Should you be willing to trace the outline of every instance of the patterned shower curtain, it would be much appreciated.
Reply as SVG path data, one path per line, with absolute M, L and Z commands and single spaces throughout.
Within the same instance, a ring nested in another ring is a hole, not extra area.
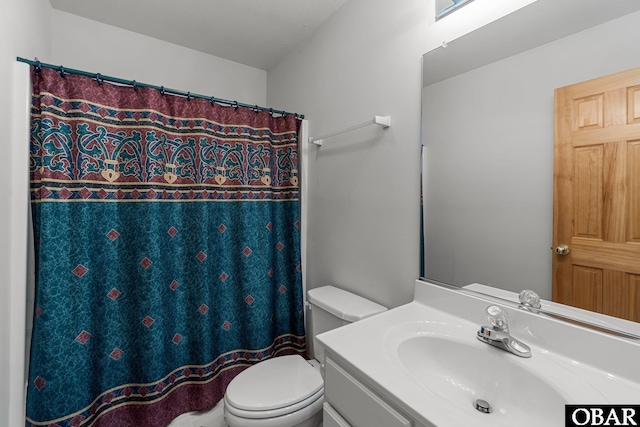
M 266 358 L 284 354 L 304 353 L 303 298 L 301 282 L 297 156 L 299 120 L 292 115 L 281 117 L 241 107 L 214 105 L 209 101 L 165 94 L 155 89 L 120 86 L 77 75 L 63 75 L 51 69 L 33 70 L 32 132 L 30 165 L 36 272 L 36 300 L 27 397 L 27 426 L 164 426 L 181 413 L 208 409 L 221 399 L 229 381 L 243 369 Z

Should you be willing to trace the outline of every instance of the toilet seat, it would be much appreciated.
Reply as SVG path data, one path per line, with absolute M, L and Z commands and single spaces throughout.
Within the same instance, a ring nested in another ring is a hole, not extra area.
M 283 416 L 301 410 L 317 401 L 321 402 L 324 389 L 324 383 L 318 369 L 314 367 L 299 355 L 291 355 L 278 357 L 261 362 L 243 371 L 232 380 L 225 393 L 225 408 L 230 414 L 247 419 L 263 419 Z
M 245 418 L 237 416 L 230 412 L 225 405 L 225 420 L 227 425 L 235 427 L 285 427 L 308 426 L 317 426 L 319 421 L 318 418 L 322 416 L 322 411 L 324 399 L 322 395 L 313 402 L 299 410 L 285 415 L 267 418 Z
M 225 396 L 225 409 L 230 413 L 238 417 L 249 419 L 257 419 L 274 418 L 294 413 L 311 405 L 318 400 L 322 401 L 322 399 L 324 392 L 324 387 L 308 398 L 300 401 L 292 405 L 270 410 L 247 410 L 239 409 L 230 404 Z

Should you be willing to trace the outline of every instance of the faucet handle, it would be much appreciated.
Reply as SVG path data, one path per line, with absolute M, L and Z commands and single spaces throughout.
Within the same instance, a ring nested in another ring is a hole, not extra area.
M 508 332 L 508 317 L 507 313 L 503 309 L 496 305 L 490 305 L 486 309 L 487 318 L 491 326 L 494 330 Z
M 540 309 L 541 305 L 540 298 L 537 293 L 531 290 L 522 290 L 519 295 L 519 299 L 520 303 L 527 307 L 531 307 L 536 309 Z

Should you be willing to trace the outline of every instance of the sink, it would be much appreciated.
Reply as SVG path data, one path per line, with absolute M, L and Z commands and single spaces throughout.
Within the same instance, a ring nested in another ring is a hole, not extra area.
M 564 416 L 564 405 L 568 402 L 555 387 L 518 363 L 517 357 L 501 350 L 492 348 L 485 344 L 486 349 L 445 338 L 420 336 L 403 341 L 398 348 L 398 355 L 401 362 L 421 385 L 439 394 L 443 398 L 469 412 L 474 411 L 473 402 L 480 398 L 490 404 L 493 412 L 485 416 L 493 418 L 501 418 L 500 422 L 512 425 L 519 425 L 518 421 L 533 415 L 541 425 L 552 425 Z
M 497 426 L 528 425 L 523 420 L 534 421 L 535 425 L 557 425 L 559 420 L 564 420 L 565 404 L 571 403 L 604 402 L 603 396 L 579 377 L 565 369 L 546 352 L 532 350 L 533 356 L 529 359 L 520 358 L 507 352 L 478 341 L 472 325 L 461 325 L 433 322 L 416 322 L 394 327 L 387 337 L 391 356 L 397 360 L 414 381 L 460 411 L 479 421 L 485 421 Z M 479 399 L 488 403 L 492 412 L 488 414 L 479 411 L 473 405 Z

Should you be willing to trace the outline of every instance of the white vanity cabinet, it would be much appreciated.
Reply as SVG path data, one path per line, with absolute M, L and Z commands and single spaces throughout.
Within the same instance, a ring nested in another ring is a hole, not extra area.
M 354 376 L 345 366 L 338 363 L 335 359 L 328 355 L 325 361 L 325 380 L 324 427 L 417 427 L 422 424 L 415 423 L 400 411 L 390 405 L 366 385 Z

